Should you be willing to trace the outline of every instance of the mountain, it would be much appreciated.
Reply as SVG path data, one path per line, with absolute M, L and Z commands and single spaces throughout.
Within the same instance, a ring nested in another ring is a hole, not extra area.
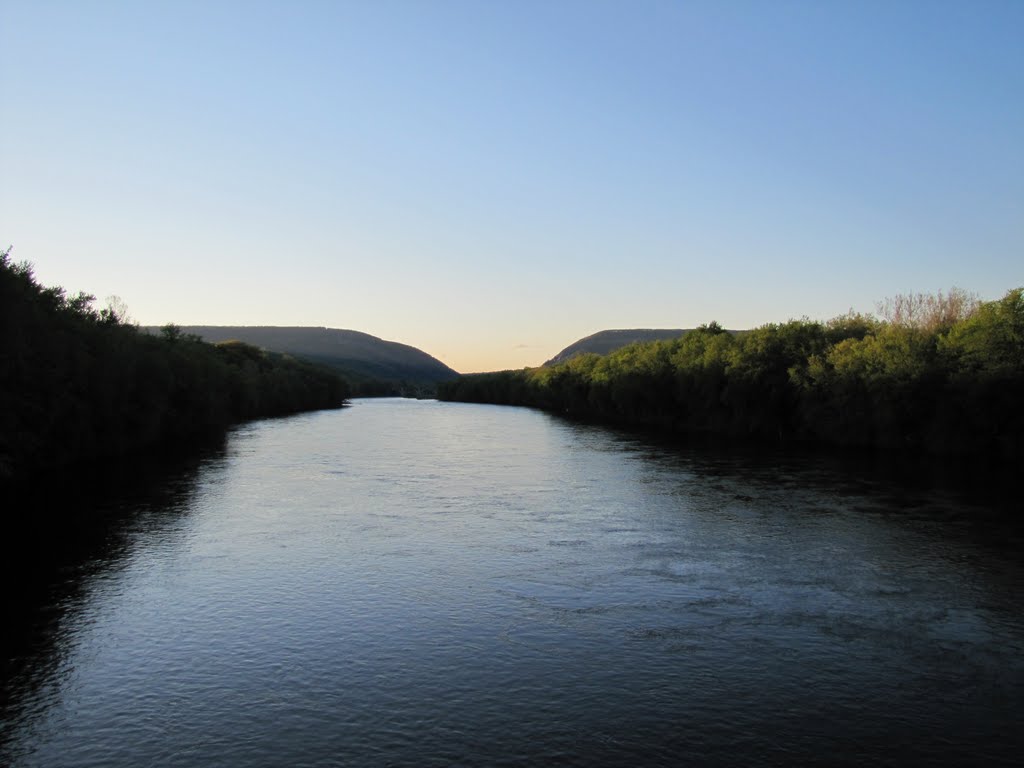
M 437 382 L 456 378 L 458 373 L 430 355 L 412 346 L 385 340 L 358 331 L 313 327 L 240 326 L 181 326 L 181 332 L 195 334 L 210 343 L 231 340 L 238 340 L 270 351 L 286 353 L 331 367 L 349 378 L 356 394 L 427 394 Z
M 600 331 L 577 341 L 564 349 L 551 359 L 544 363 L 544 367 L 566 362 L 575 355 L 585 353 L 607 354 L 619 348 L 635 342 L 661 340 L 678 338 L 689 331 L 683 329 L 619 329 Z

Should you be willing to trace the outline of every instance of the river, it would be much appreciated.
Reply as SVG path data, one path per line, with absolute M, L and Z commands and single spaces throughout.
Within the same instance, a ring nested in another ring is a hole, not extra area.
M 50 551 L 26 566 L 6 579 L 11 598 L 0 713 L 0 763 L 21 766 L 869 765 L 1015 765 L 1024 749 L 1024 574 L 1018 529 L 985 505 L 933 487 L 900 485 L 820 458 L 680 448 L 519 408 L 391 399 L 355 401 L 351 408 L 241 425 L 221 447 L 118 492 L 90 494 L 61 513 L 79 522 L 52 526 Z M 54 514 L 43 490 L 5 513 L 37 517 Z

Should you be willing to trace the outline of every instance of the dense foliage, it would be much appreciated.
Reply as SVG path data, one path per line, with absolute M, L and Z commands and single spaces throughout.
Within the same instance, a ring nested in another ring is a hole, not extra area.
M 0 254 L 0 479 L 79 462 L 122 455 L 161 444 L 180 442 L 220 431 L 238 420 L 340 406 L 348 395 L 348 383 L 329 370 L 238 342 L 210 345 L 170 324 L 158 335 L 146 334 L 125 320 L 123 313 L 113 308 L 94 310 L 92 295 L 67 296 L 61 287 L 45 288 L 37 283 L 29 265 L 12 263 L 9 250 Z
M 1024 455 L 1024 293 L 1016 288 L 1000 300 L 980 304 L 955 289 L 949 295 L 901 297 L 882 306 L 886 320 L 854 313 L 825 323 L 803 320 L 767 325 L 745 333 L 727 333 L 713 322 L 674 340 L 633 344 L 607 355 L 583 354 L 557 366 L 466 376 L 440 387 L 440 399 L 533 406 L 579 417 L 674 431 L 739 435 L 768 440 L 811 440 L 837 445 L 909 449 L 925 453 L 986 455 L 1019 461 Z

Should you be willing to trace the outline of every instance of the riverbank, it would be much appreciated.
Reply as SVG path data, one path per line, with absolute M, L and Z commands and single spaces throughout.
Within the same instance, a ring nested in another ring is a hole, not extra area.
M 169 323 L 158 337 L 143 332 L 115 308 L 93 309 L 94 296 L 83 294 L 68 297 L 61 287 L 44 288 L 36 281 L 30 265 L 11 262 L 9 250 L 0 252 L 0 402 L 0 481 L 15 481 L 57 469 L 114 461 L 136 453 L 205 441 L 241 421 L 342 406 L 351 392 L 346 381 L 328 369 L 238 342 L 208 344 Z
M 740 334 L 728 333 L 712 322 L 674 340 L 633 344 L 604 356 L 586 353 L 554 366 L 464 376 L 454 382 L 439 385 L 439 400 L 524 405 L 577 418 L 686 435 L 707 434 L 772 444 L 800 443 L 924 456 L 967 457 L 1019 466 L 1024 462 L 1024 404 L 1018 394 L 1024 390 L 1024 291 L 1016 288 L 1000 300 L 950 309 L 938 301 L 934 315 L 885 321 L 853 314 L 825 323 L 803 320 L 768 325 Z

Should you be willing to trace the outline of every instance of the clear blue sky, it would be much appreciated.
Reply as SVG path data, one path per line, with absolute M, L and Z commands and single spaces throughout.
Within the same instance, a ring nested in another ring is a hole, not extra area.
M 869 311 L 886 295 L 960 287 L 994 299 L 1024 280 L 1024 1 L 604 2 L 425 2 L 154 2 L 0 0 L 0 239 L 46 283 L 122 299 L 140 323 L 314 325 L 354 329 L 418 346 L 463 372 L 538 364 L 578 337 L 609 327 L 688 327 L 713 320 L 736 329 L 799 317 L 829 318 L 852 308 Z

